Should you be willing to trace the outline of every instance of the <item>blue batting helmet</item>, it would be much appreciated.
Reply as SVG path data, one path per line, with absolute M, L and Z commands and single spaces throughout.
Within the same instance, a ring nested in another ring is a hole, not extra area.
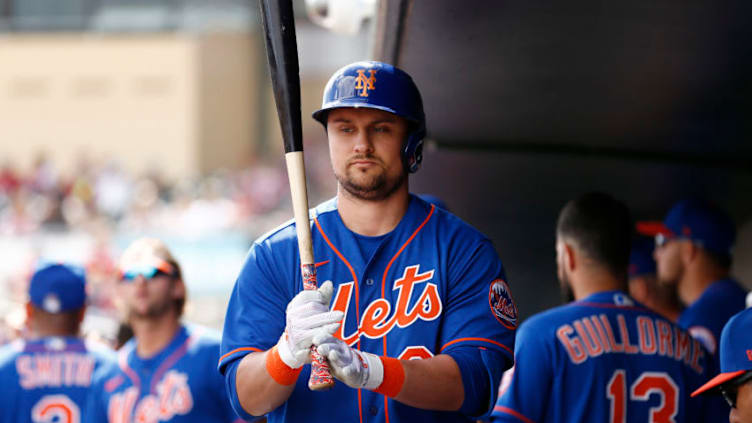
M 319 121 L 326 128 L 328 111 L 337 108 L 371 108 L 386 111 L 405 118 L 410 124 L 408 136 L 403 149 L 403 160 L 409 172 L 416 172 L 421 165 L 423 141 L 426 134 L 425 116 L 420 92 L 410 76 L 405 72 L 391 65 L 375 61 L 364 61 L 350 64 L 336 71 L 326 85 L 321 108 L 313 113 L 313 118 Z

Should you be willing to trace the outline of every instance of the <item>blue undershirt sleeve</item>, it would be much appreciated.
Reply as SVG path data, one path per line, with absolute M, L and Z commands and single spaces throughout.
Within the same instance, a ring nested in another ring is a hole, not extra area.
M 239 400 L 236 388 L 236 373 L 242 357 L 235 360 L 228 364 L 225 370 L 225 387 L 232 407 L 236 414 L 243 419 L 249 422 L 255 421 L 259 418 L 250 414 L 245 411 L 239 401 Z
M 495 393 L 501 379 L 503 372 L 506 367 L 506 356 L 499 351 L 471 346 L 461 346 L 444 353 L 451 356 L 457 364 L 460 370 L 465 396 L 459 412 L 477 419 L 489 418 L 496 400 Z

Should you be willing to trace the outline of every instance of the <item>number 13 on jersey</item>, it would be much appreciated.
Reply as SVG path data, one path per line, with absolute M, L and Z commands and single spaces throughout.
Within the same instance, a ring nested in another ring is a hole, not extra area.
M 678 410 L 679 392 L 678 386 L 666 372 L 643 372 L 635 381 L 627 391 L 626 371 L 618 368 L 613 374 L 606 387 L 606 394 L 610 402 L 610 423 L 627 423 L 627 401 L 648 401 L 651 395 L 659 395 L 661 400 L 658 405 L 649 409 L 649 423 L 676 423 L 675 418 Z

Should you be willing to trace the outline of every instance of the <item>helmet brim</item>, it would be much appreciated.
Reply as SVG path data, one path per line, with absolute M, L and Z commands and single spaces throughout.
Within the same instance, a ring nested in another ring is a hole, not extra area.
M 339 101 L 326 104 L 320 109 L 312 113 L 312 117 L 319 122 L 325 127 L 327 126 L 327 116 L 329 112 L 335 109 L 346 108 L 366 108 L 379 110 L 391 113 L 397 116 L 399 116 L 413 123 L 417 123 L 420 121 L 413 117 L 403 115 L 391 108 L 379 105 L 363 102 L 355 102 Z

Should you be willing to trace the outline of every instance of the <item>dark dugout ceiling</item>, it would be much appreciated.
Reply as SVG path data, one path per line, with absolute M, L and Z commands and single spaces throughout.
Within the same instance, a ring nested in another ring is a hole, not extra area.
M 380 7 L 375 47 L 377 58 L 397 64 L 411 73 L 423 92 L 430 136 L 442 148 L 605 156 L 630 159 L 673 162 L 746 171 L 752 170 L 752 120 L 749 116 L 752 111 L 752 1 L 668 0 L 637 2 L 486 1 L 428 0 L 383 0 Z

